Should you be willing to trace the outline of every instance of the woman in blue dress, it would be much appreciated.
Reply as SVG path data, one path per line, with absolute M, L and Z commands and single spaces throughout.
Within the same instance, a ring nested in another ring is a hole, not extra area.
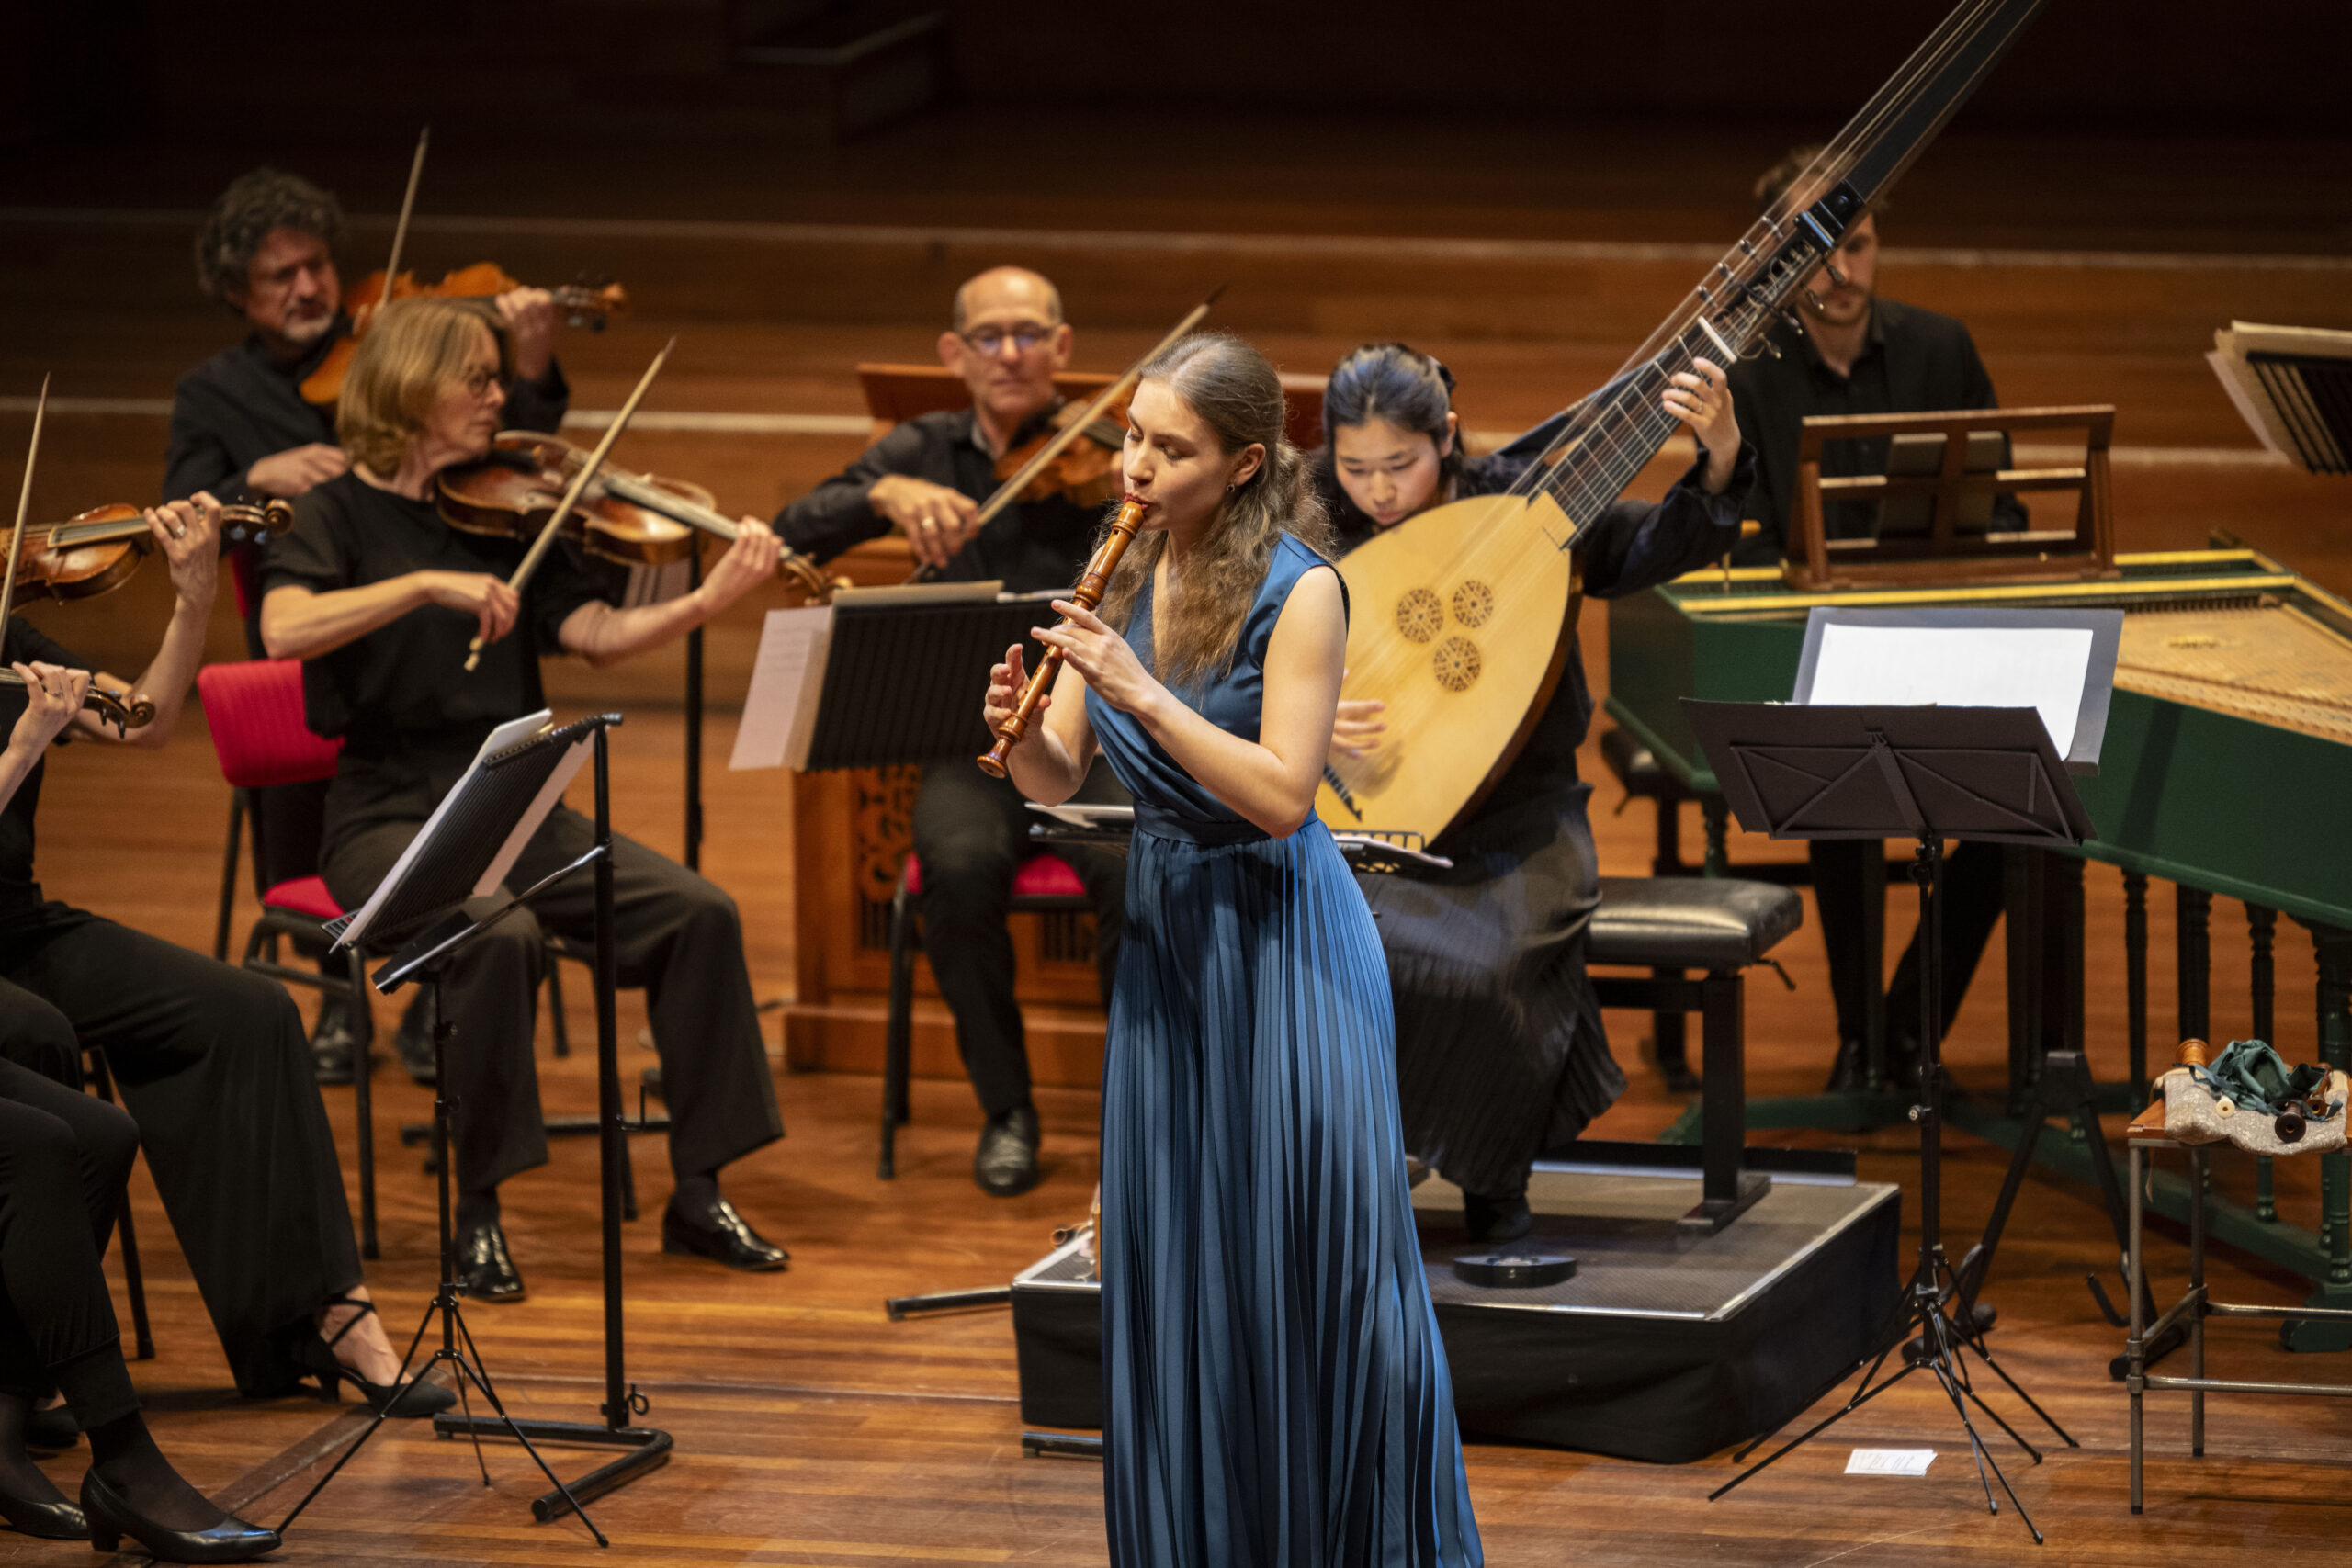
M 1379 938 L 1361 891 L 1311 806 L 1332 733 L 1345 648 L 1347 606 L 1301 457 L 1283 439 L 1282 387 L 1267 360 L 1238 339 L 1196 333 L 1151 361 L 1134 395 L 1124 457 L 1125 486 L 1147 512 L 1097 615 L 1060 602 L 1066 624 L 1037 635 L 1067 659 L 1037 728 L 1011 754 L 1012 777 L 1032 799 L 1056 804 L 1073 794 L 1099 750 L 1136 800 L 1125 931 L 1111 1009 L 1102 1100 L 1102 1264 L 1108 1536 L 1117 1568 L 1463 1568 L 1484 1562 L 1467 1494 L 1447 1369 L 1415 1236 L 1396 1102 L 1393 1011 Z M 992 672 L 986 714 L 992 729 L 1010 714 L 1026 677 L 1017 646 Z

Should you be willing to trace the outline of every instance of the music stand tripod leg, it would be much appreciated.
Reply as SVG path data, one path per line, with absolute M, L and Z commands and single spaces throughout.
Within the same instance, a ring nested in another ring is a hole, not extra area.
M 457 1278 L 449 1130 L 454 1103 L 447 1090 L 447 1047 L 457 1028 L 440 1001 L 441 964 L 429 971 L 435 1026 L 433 1032 L 436 1086 L 432 1142 L 436 1158 L 441 1280 L 404 1357 L 394 1385 L 405 1382 L 413 1354 L 437 1316 L 443 1340 L 416 1376 L 421 1380 L 435 1365 L 446 1361 L 452 1366 L 460 1397 L 468 1382 L 481 1390 L 506 1432 L 515 1438 L 551 1483 L 569 1498 L 569 1491 L 500 1402 L 480 1363 L 480 1354 L 463 1320 Z M 280 1523 L 282 1536 L 389 1418 L 392 1404 L 387 1404 Z M 601 1548 L 611 1542 L 574 1500 L 572 1506 Z M 485 1487 L 492 1482 L 476 1443 L 476 1456 Z
M 617 962 L 615 937 L 607 726 L 620 722 L 617 714 L 597 719 L 594 736 L 594 848 L 568 870 L 589 864 L 594 880 L 595 960 L 604 1325 L 605 1347 L 605 1394 L 599 1422 L 436 1416 L 433 1427 L 439 1437 L 514 1436 L 528 1447 L 529 1439 L 621 1449 L 628 1450 L 568 1485 L 560 1482 L 531 1503 L 534 1517 L 545 1523 L 666 1461 L 674 1445 L 668 1431 L 630 1425 L 630 1417 L 647 1410 L 647 1401 L 626 1378 L 622 1274 L 624 1113 L 619 1077 L 616 1013 Z
M 1984 1411 L 2038 1464 L 2042 1456 L 1976 1395 L 1957 1359 L 1969 1338 L 1948 1314 L 1947 1300 L 1959 1299 L 1958 1282 L 1944 1254 L 1940 1230 L 1940 1124 L 1942 1107 L 1940 1046 L 1936 1025 L 1940 1021 L 1942 851 L 1940 837 L 1926 830 L 1919 834 L 1911 876 L 1920 889 L 1919 943 L 1921 961 L 1919 1059 L 1920 1102 L 1911 1113 L 1921 1131 L 1921 1228 L 1918 1258 L 1904 1295 L 1907 1304 L 1854 1393 L 1842 1407 L 1708 1495 L 1711 1502 L 1810 1440 L 1914 1371 L 1928 1371 L 1942 1387 L 1968 1438 L 1990 1512 L 1997 1513 L 1990 1482 L 1996 1479 L 2038 1545 L 2045 1539 L 2021 1505 L 1968 1415 L 1971 1402 Z M 1904 1367 L 1883 1382 L 1871 1387 L 1871 1378 L 1896 1348 L 1904 1348 Z M 1989 1358 L 1983 1358 L 2013 1391 L 2023 1393 Z

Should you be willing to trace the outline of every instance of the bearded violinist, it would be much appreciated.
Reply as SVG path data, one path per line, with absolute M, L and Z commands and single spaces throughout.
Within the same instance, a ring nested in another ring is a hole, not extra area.
M 246 338 L 187 372 L 176 385 L 163 494 L 177 500 L 203 491 L 232 497 L 239 489 L 290 500 L 346 471 L 349 460 L 335 441 L 334 410 L 305 401 L 300 384 L 354 325 L 342 308 L 342 288 L 334 255 L 344 217 L 334 195 L 294 175 L 262 167 L 239 177 L 217 198 L 194 243 L 198 280 L 206 296 L 243 320 Z M 556 431 L 568 408 L 569 389 L 553 352 L 558 316 L 546 290 L 524 288 L 498 297 L 494 304 L 515 341 L 515 379 L 508 390 L 507 421 L 522 428 Z M 301 784 L 261 790 L 255 802 L 255 850 L 266 885 L 311 874 L 324 786 Z M 342 991 L 328 990 L 312 1043 L 322 1082 L 349 1082 L 354 1034 Z M 251 655 L 261 658 L 255 550 L 240 547 L 231 556 Z M 395 1043 L 402 1062 L 420 1081 L 429 1080 L 432 1057 L 421 1013 L 413 1003 Z
M 1007 265 L 980 273 L 959 287 L 937 354 L 970 391 L 969 408 L 920 415 L 899 424 L 843 471 L 778 513 L 775 529 L 786 545 L 820 561 L 897 528 L 918 560 L 949 581 L 1000 580 L 1010 592 L 1066 589 L 1084 569 L 1104 511 L 1100 502 L 1060 493 L 1013 502 L 984 526 L 974 527 L 980 504 L 996 491 L 1003 455 L 1046 434 L 1063 403 L 1053 378 L 1069 362 L 1073 336 L 1054 285 L 1036 272 Z M 1036 1185 L 1040 1140 L 1006 913 L 1033 816 L 1011 781 L 988 778 L 963 755 L 925 768 L 912 818 L 913 849 L 922 869 L 921 915 L 927 960 L 956 1021 L 958 1048 L 986 1119 L 974 1162 L 975 1181 L 990 1195 L 1014 1196 Z M 1076 850 L 1059 852 L 1083 878 L 1096 910 L 1098 978 L 1107 1006 L 1123 917 L 1124 859 Z M 1104 803 L 1127 798 L 1105 768 L 1097 767 L 1076 799 Z
M 304 660 L 305 718 L 314 732 L 343 739 L 338 774 L 328 790 L 320 874 L 345 908 L 358 908 L 385 876 L 496 725 L 543 707 L 539 658 L 563 652 L 602 666 L 681 637 L 775 573 L 779 551 L 767 525 L 752 518 L 695 591 L 654 605 L 616 608 L 611 585 L 556 547 L 519 594 L 507 581 L 526 550 L 522 540 L 462 533 L 443 521 L 433 500 L 441 470 L 484 456 L 502 422 L 512 346 L 503 316 L 475 301 L 418 298 L 389 306 L 361 342 L 345 379 L 337 433 L 352 466 L 298 500 L 294 527 L 271 543 L 264 563 L 263 636 L 271 657 Z M 662 1223 L 662 1248 L 752 1270 L 783 1269 L 786 1252 L 761 1237 L 719 1193 L 719 1168 L 783 1135 L 732 900 L 705 879 L 618 835 L 613 855 L 621 979 L 646 987 L 673 1124 L 669 1151 L 676 1184 Z M 460 1278 L 482 1300 L 515 1301 L 525 1291 L 501 1225 L 500 1183 L 548 1158 L 532 1047 L 546 931 L 593 937 L 591 880 L 572 877 L 492 929 L 453 963 L 438 991 L 457 1037 L 447 1065 L 458 1105 L 454 1147 Z M 510 881 L 525 886 L 584 852 L 594 840 L 588 818 L 560 806 L 522 852 Z M 485 642 L 479 669 L 463 669 L 476 636 Z

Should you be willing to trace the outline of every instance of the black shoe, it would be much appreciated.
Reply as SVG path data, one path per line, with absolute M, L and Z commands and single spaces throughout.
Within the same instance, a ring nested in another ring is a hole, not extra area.
M 1832 1068 L 1825 1086 L 1825 1092 L 1834 1094 L 1860 1092 L 1867 1085 L 1862 1042 L 1849 1039 L 1840 1042 Z
M 502 1227 L 496 1224 L 478 1225 L 457 1237 L 457 1278 L 465 1293 L 483 1302 L 503 1303 L 521 1301 L 526 1293 L 525 1285 L 510 1256 Z
M 454 1390 L 413 1377 L 402 1384 L 374 1384 L 333 1356 L 333 1349 L 363 1316 L 377 1311 L 373 1303 L 338 1295 L 326 1304 L 354 1306 L 360 1309 L 328 1341 L 309 1336 L 298 1346 L 297 1356 L 305 1369 L 319 1377 L 324 1397 L 334 1399 L 339 1382 L 349 1381 L 373 1410 L 393 1418 L 411 1418 L 433 1416 L 458 1404 Z
M 403 1015 L 395 1036 L 394 1046 L 400 1063 L 415 1083 L 430 1087 L 437 1082 L 430 1021 L 431 1003 L 427 996 L 421 992 Z
M 126 1534 L 161 1562 L 194 1564 L 229 1563 L 251 1561 L 280 1549 L 280 1534 L 227 1515 L 220 1523 L 199 1532 L 169 1529 L 141 1517 L 93 1469 L 85 1472 L 81 1489 L 81 1511 L 88 1517 L 88 1538 L 97 1551 L 118 1551 Z
M 25 1442 L 28 1448 L 52 1451 L 70 1449 L 79 1441 L 83 1431 L 69 1407 L 61 1403 L 54 1405 L 32 1408 L 27 1415 L 24 1430 Z
M 974 1160 L 974 1178 L 983 1190 L 994 1196 L 1012 1197 L 1029 1191 L 1042 1179 L 1037 1158 L 1040 1137 L 1038 1121 L 1034 1107 L 1023 1104 L 987 1122 Z
M 324 998 L 310 1041 L 316 1082 L 323 1086 L 349 1085 L 354 1081 L 358 1036 L 351 1021 L 349 999 L 338 992 L 328 992 Z
M 721 1197 L 700 1213 L 688 1215 L 673 1199 L 665 1209 L 662 1220 L 662 1251 L 667 1254 L 707 1258 L 741 1271 L 775 1271 L 787 1268 L 788 1251 L 765 1240 Z
M 37 1539 L 58 1540 L 89 1540 L 91 1532 L 84 1509 L 62 1498 L 52 1501 L 36 1501 L 15 1496 L 0 1490 L 0 1520 L 22 1534 Z
M 1464 1191 L 1464 1223 L 1472 1241 L 1502 1244 L 1526 1235 L 1532 1228 L 1532 1212 L 1524 1193 L 1492 1196 Z

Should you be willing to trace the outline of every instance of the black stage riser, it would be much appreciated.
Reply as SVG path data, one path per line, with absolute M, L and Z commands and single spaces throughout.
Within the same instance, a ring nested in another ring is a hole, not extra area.
M 1854 1368 L 1889 1321 L 1900 1292 L 1900 1199 L 1893 1188 L 1849 1188 L 1853 1211 L 1834 1227 L 1780 1225 L 1762 1204 L 1747 1223 L 1787 1234 L 1793 1260 L 1780 1267 L 1740 1305 L 1717 1316 L 1659 1315 L 1679 1306 L 1662 1292 L 1648 1308 L 1620 1294 L 1611 1310 L 1548 1311 L 1446 1300 L 1464 1293 L 1448 1266 L 1453 1252 L 1476 1250 L 1437 1208 L 1423 1208 L 1421 1235 L 1464 1436 L 1473 1440 L 1565 1448 L 1646 1461 L 1689 1463 L 1789 1422 Z M 1069 1280 L 1037 1280 L 1043 1264 L 1015 1282 L 1012 1294 L 1024 1424 L 1095 1430 L 1102 1427 L 1100 1291 Z M 1539 1218 L 1540 1250 L 1609 1249 L 1612 1258 L 1669 1268 L 1712 1240 L 1675 1237 L 1671 1220 L 1630 1225 L 1621 1218 L 1594 1222 L 1555 1213 Z M 1686 1190 L 1690 1183 L 1665 1182 L 1668 1192 Z

